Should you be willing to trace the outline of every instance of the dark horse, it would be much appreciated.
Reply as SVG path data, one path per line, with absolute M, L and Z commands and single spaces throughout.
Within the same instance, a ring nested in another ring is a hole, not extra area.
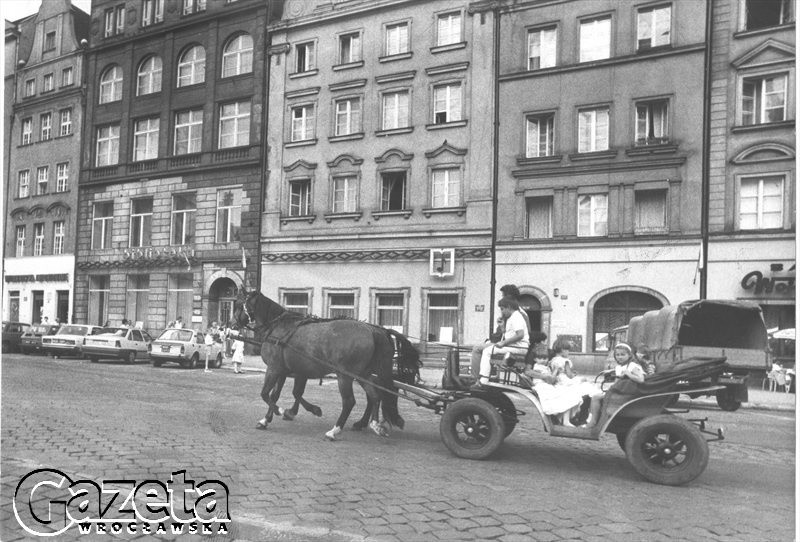
M 342 411 L 334 427 L 325 436 L 333 440 L 341 431 L 355 403 L 352 386 L 354 380 L 358 380 L 368 396 L 369 425 L 377 434 L 386 435 L 385 429 L 379 422 L 379 405 L 388 423 L 401 427 L 404 423 L 397 410 L 397 397 L 393 394 L 392 367 L 395 350 L 391 337 L 403 344 L 402 351 L 417 353 L 404 336 L 389 330 L 354 320 L 343 319 L 321 320 L 290 312 L 258 292 L 242 293 L 234 311 L 234 320 L 240 327 L 253 327 L 262 342 L 261 357 L 267 366 L 267 370 L 261 396 L 268 406 L 267 415 L 258 423 L 264 429 L 277 411 L 276 396 L 273 392 L 278 382 L 291 374 L 297 379 L 320 378 L 331 373 L 336 373 L 342 402 Z M 398 361 L 402 373 L 417 373 L 419 365 L 418 356 L 399 356 Z

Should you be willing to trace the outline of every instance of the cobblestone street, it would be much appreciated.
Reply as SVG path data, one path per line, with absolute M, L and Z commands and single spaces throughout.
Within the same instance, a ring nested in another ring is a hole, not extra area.
M 169 480 L 171 472 L 185 469 L 194 481 L 220 479 L 230 488 L 231 540 L 539 540 L 609 540 L 786 541 L 794 539 L 794 413 L 756 410 L 693 412 L 727 428 L 728 440 L 711 444 L 711 458 L 704 474 L 686 487 L 664 487 L 645 482 L 630 467 L 612 435 L 597 443 L 547 437 L 533 414 L 527 416 L 490 461 L 472 462 L 454 458 L 439 440 L 439 416 L 401 401 L 407 428 L 383 440 L 369 432 L 344 431 L 340 442 L 330 443 L 322 439 L 340 410 L 336 385 L 309 383 L 306 398 L 324 408 L 320 419 L 302 411 L 295 422 L 275 421 L 266 432 L 253 429 L 265 410 L 259 396 L 262 373 L 237 376 L 227 369 L 209 373 L 168 368 L 10 355 L 2 360 L 2 540 L 6 542 L 25 538 L 12 510 L 12 497 L 21 478 L 34 468 L 57 468 L 74 479 Z M 359 392 L 351 423 L 363 412 L 363 393 Z M 81 538 L 73 528 L 63 538 Z M 287 405 L 290 394 L 287 386 L 282 404 Z M 181 535 L 183 541 L 197 535 Z

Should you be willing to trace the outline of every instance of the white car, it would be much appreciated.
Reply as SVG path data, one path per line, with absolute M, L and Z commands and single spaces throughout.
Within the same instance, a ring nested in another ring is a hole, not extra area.
M 150 354 L 151 362 L 154 367 L 158 367 L 167 362 L 177 363 L 186 368 L 193 368 L 205 364 L 207 348 L 209 359 L 209 367 L 218 368 L 222 365 L 223 357 L 223 343 L 215 342 L 208 348 L 204 343 L 204 334 L 196 330 L 171 328 L 163 331 L 159 337 L 153 342 Z
M 69 355 L 78 357 L 82 356 L 82 348 L 86 337 L 106 332 L 108 330 L 100 326 L 72 324 L 65 324 L 53 335 L 46 335 L 42 337 L 42 348 L 44 352 L 56 358 L 60 356 Z
M 120 359 L 132 363 L 138 360 L 147 360 L 152 338 L 148 333 L 140 329 L 120 328 L 108 328 L 104 333 L 87 337 L 84 342 L 82 354 L 94 363 L 103 358 Z

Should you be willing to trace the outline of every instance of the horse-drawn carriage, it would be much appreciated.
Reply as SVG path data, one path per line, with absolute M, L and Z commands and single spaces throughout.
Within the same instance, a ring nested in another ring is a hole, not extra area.
M 492 455 L 514 430 L 524 412 L 517 408 L 516 402 L 529 403 L 540 417 L 544 431 L 553 437 L 599 440 L 604 433 L 613 433 L 634 469 L 649 481 L 669 485 L 680 485 L 693 480 L 705 470 L 709 457 L 708 442 L 724 439 L 722 429 L 713 432 L 706 429 L 706 419 L 690 419 L 677 416 L 681 412 L 669 408 L 680 394 L 697 395 L 715 394 L 727 389 L 726 374 L 728 370 L 725 355 L 708 356 L 692 351 L 691 347 L 766 349 L 767 335 L 759 307 L 750 304 L 734 302 L 697 301 L 662 309 L 659 317 L 644 317 L 653 325 L 645 326 L 641 345 L 655 359 L 657 370 L 640 385 L 624 378 L 610 384 L 604 395 L 600 417 L 591 428 L 559 425 L 545 413 L 535 385 L 521 373 L 510 367 L 502 367 L 488 384 L 475 388 L 460 375 L 458 357 L 455 349 L 448 357 L 441 389 L 432 389 L 406 377 L 416 372 L 402 355 L 395 362 L 405 376 L 392 381 L 393 389 L 388 389 L 384 370 L 381 379 L 364 378 L 345 369 L 336 370 L 342 391 L 342 380 L 350 382 L 350 398 L 343 393 L 343 412 L 334 428 L 340 431 L 351 409 L 352 380 L 359 381 L 368 393 L 370 404 L 361 424 L 372 411 L 374 423 L 376 390 L 381 390 L 383 403 L 393 402 L 395 420 L 400 419 L 395 405 L 398 396 L 441 415 L 440 436 L 446 447 L 457 456 L 470 459 L 484 459 Z M 271 406 L 264 423 L 271 415 L 277 397 L 270 397 L 267 388 L 270 372 L 269 367 L 262 396 Z M 316 372 L 335 372 L 332 362 L 314 358 L 324 366 Z M 256 305 L 247 310 L 251 297 L 244 304 L 248 323 L 257 311 Z M 262 357 L 275 354 L 262 349 Z M 608 370 L 600 374 L 606 383 Z M 332 430 L 327 435 L 332 438 L 339 432 Z

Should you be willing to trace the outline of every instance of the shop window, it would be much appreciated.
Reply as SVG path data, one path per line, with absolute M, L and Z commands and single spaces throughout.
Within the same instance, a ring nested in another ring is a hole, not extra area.
M 167 306 L 166 322 L 172 322 L 176 320 L 178 316 L 182 317 L 184 322 L 190 322 L 193 311 L 193 277 L 192 273 L 180 273 L 168 275 Z
M 126 308 L 125 312 L 132 321 L 136 323 L 142 322 L 144 327 L 148 327 L 150 284 L 150 276 L 142 274 L 128 275 L 127 291 L 126 294 Z
M 593 351 L 608 351 L 609 345 L 609 334 L 616 328 L 627 325 L 632 317 L 641 315 L 648 311 L 662 308 L 663 304 L 658 298 L 647 293 L 635 291 L 618 291 L 606 295 L 598 299 L 593 306 L 592 324 L 593 334 Z
M 450 343 L 457 344 L 460 342 L 459 331 L 459 310 L 460 302 L 458 293 L 434 293 L 432 292 L 427 294 L 426 298 L 427 304 L 427 328 L 426 333 L 427 341 L 443 343 Z
M 108 303 L 110 292 L 110 277 L 107 275 L 90 275 L 89 280 L 88 321 L 89 324 L 98 325 L 103 326 L 108 318 Z

